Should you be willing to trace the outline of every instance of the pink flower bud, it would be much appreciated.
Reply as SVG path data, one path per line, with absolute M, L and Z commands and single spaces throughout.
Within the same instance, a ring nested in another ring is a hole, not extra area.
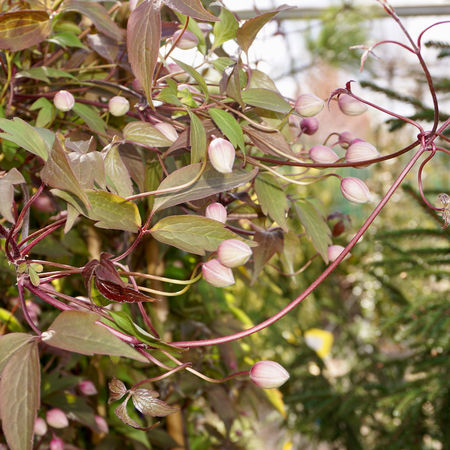
M 300 127 L 304 134 L 309 135 L 314 135 L 317 131 L 319 127 L 319 123 L 317 119 L 318 118 L 312 117 L 310 118 L 303 118 L 300 122 Z
M 260 361 L 253 365 L 250 371 L 250 378 L 255 385 L 261 388 L 268 389 L 280 387 L 282 385 L 288 380 L 290 376 L 288 372 L 279 364 L 275 362 L 271 361 Z
M 346 153 L 345 158 L 347 162 L 357 162 L 369 160 L 376 158 L 381 156 L 375 147 L 369 143 L 365 141 L 359 140 L 353 140 Z
M 340 110 L 345 114 L 351 116 L 356 116 L 361 114 L 367 111 L 367 106 L 363 103 L 348 95 L 343 95 L 339 96 L 338 103 Z
M 326 146 L 321 145 L 317 145 L 310 148 L 309 155 L 310 159 L 316 163 L 327 164 L 336 162 L 339 158 L 337 154 L 330 148 Z
M 163 122 L 161 122 L 154 125 L 166 138 L 172 142 L 175 142 L 178 138 L 178 134 L 174 127 L 171 124 Z
M 52 440 L 50 441 L 49 448 L 51 450 L 64 450 L 64 445 L 63 441 L 59 438 L 55 436 L 54 436 Z
M 129 101 L 125 98 L 120 96 L 115 96 L 109 100 L 108 105 L 109 112 L 114 116 L 115 116 L 119 117 L 124 115 L 129 111 L 130 107 Z
M 224 223 L 226 223 L 227 215 L 227 211 L 225 207 L 221 204 L 219 203 L 212 203 L 206 208 L 205 215 L 208 218 Z
M 228 141 L 222 138 L 215 138 L 210 144 L 208 150 L 209 157 L 211 162 L 213 166 L 218 172 L 223 173 L 232 173 L 233 165 L 235 157 L 235 150 L 232 144 Z
M 188 84 L 179 84 L 178 87 L 178 91 L 180 91 L 184 89 L 188 89 L 191 93 L 198 94 L 200 94 L 200 91 L 196 88 L 195 87 Z
M 334 262 L 342 252 L 344 249 L 345 248 L 339 245 L 333 245 L 329 247 L 328 248 L 328 256 L 329 262 Z M 344 259 L 346 259 L 350 257 L 351 255 L 349 252 Z
M 89 380 L 84 380 L 80 382 L 79 382 L 78 386 L 82 394 L 88 396 L 96 395 L 98 392 L 93 382 Z
M 137 6 L 139 0 L 129 0 L 128 6 L 129 6 L 130 11 L 133 11 Z
M 138 79 L 136 79 L 132 82 L 132 86 L 133 90 L 139 93 L 143 90 L 142 86 Z
M 357 137 L 353 133 L 346 131 L 340 134 L 339 135 L 340 146 L 346 149 Z
M 344 197 L 348 200 L 355 203 L 365 203 L 371 201 L 371 195 L 369 190 L 365 183 L 361 180 L 353 177 L 349 177 L 345 178 L 341 181 L 341 191 Z
M 200 22 L 199 21 L 198 26 L 202 32 L 205 38 L 213 28 L 212 25 L 209 24 L 204 22 Z
M 213 286 L 218 287 L 226 287 L 231 285 L 235 283 L 234 277 L 231 269 L 222 265 L 217 259 L 213 259 L 203 264 L 202 269 L 202 274 L 204 278 L 207 282 Z
M 295 109 L 297 113 L 304 117 L 312 117 L 319 113 L 323 109 L 324 105 L 324 101 L 318 97 L 310 93 L 306 93 L 308 94 L 303 94 L 299 96 L 295 104 Z
M 237 267 L 246 263 L 252 254 L 251 248 L 245 243 L 236 239 L 230 239 L 223 242 L 218 246 L 217 255 L 219 262 L 223 265 L 227 267 L 232 268 Z
M 105 419 L 103 417 L 96 415 L 95 417 L 95 421 L 97 426 L 100 431 L 101 432 L 106 434 L 109 432 L 109 428 L 107 423 Z
M 68 426 L 69 424 L 68 419 L 66 415 L 62 410 L 55 408 L 48 411 L 47 410 L 46 417 L 47 424 L 48 423 L 51 427 L 59 429 L 60 428 L 64 428 Z
M 70 92 L 63 90 L 61 90 L 55 95 L 53 100 L 54 102 L 54 106 L 59 110 L 64 112 L 68 111 L 72 109 L 75 103 L 75 101 L 74 97 Z
M 34 434 L 36 434 L 38 436 L 42 436 L 46 434 L 48 429 L 47 424 L 43 418 L 39 417 L 37 417 L 34 426 Z
M 184 50 L 188 50 L 194 48 L 198 45 L 199 42 L 197 37 L 191 32 L 187 30 L 185 30 L 182 35 L 181 39 L 177 42 L 176 47 L 177 47 Z M 174 33 L 172 40 L 173 39 L 174 42 L 182 32 L 182 30 L 179 30 Z

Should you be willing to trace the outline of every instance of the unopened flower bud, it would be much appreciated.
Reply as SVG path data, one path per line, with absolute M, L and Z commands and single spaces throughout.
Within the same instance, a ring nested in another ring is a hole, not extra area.
M 340 147 L 347 149 L 351 143 L 356 139 L 357 139 L 356 135 L 348 131 L 339 134 Z
M 365 183 L 361 180 L 353 177 L 349 177 L 345 178 L 341 181 L 341 191 L 344 197 L 348 200 L 355 203 L 366 203 L 371 201 L 371 195 L 369 190 Z
M 306 93 L 308 94 L 303 94 L 299 96 L 295 104 L 295 109 L 297 113 L 304 117 L 312 117 L 319 113 L 323 109 L 324 105 L 324 101 L 318 97 L 310 93 Z
M 231 239 L 224 241 L 218 246 L 217 255 L 219 262 L 225 266 L 231 268 L 237 267 L 246 263 L 252 254 L 251 248 L 245 243 L 239 240 L 235 239 Z
M 261 388 L 268 389 L 277 388 L 284 384 L 288 380 L 290 376 L 288 372 L 279 364 L 275 362 L 271 361 L 260 361 L 253 365 L 250 371 L 250 378 L 255 385 Z
M 188 84 L 179 84 L 178 87 L 178 91 L 180 91 L 184 89 L 188 89 L 191 93 L 196 94 L 201 94 L 199 90 L 193 86 L 192 86 Z
M 213 28 L 209 23 L 201 22 L 200 23 L 199 21 L 198 26 L 202 32 L 202 34 L 203 34 L 205 38 Z
M 49 448 L 51 450 L 64 450 L 64 445 L 63 441 L 59 438 L 55 436 L 54 436 L 52 440 L 50 441 Z
M 134 81 L 132 83 L 132 87 L 135 92 L 140 93 L 143 89 L 141 84 L 139 80 L 138 79 L 134 79 Z
M 347 162 L 357 162 L 369 160 L 382 156 L 380 154 L 374 146 L 367 142 L 362 140 L 354 140 L 349 147 L 346 153 L 345 158 Z
M 47 424 L 43 418 L 39 417 L 37 417 L 34 426 L 34 434 L 38 436 L 42 436 L 46 434 L 48 429 Z
M 345 114 L 351 116 L 356 116 L 361 114 L 367 111 L 367 106 L 363 103 L 356 99 L 348 95 L 343 95 L 339 96 L 338 103 L 340 110 Z
M 231 285 L 235 283 L 234 277 L 231 269 L 222 265 L 217 259 L 213 259 L 203 264 L 202 269 L 202 274 L 204 278 L 207 282 L 213 286 L 218 287 L 226 287 Z
M 96 395 L 98 392 L 93 382 L 89 380 L 83 380 L 78 384 L 79 390 L 80 388 L 81 393 L 87 396 Z
M 101 432 L 106 434 L 109 432 L 109 428 L 107 423 L 105 419 L 103 417 L 96 415 L 95 417 L 95 421 L 97 426 L 100 431 Z
M 181 39 L 177 42 L 176 47 L 177 47 L 184 50 L 188 50 L 194 48 L 198 45 L 199 42 L 197 37 L 191 32 L 187 30 L 183 31 L 184 30 L 179 30 L 174 33 L 172 40 L 175 42 L 182 32 L 183 32 Z
M 53 100 L 54 104 L 55 107 L 59 110 L 63 112 L 66 112 L 72 109 L 75 103 L 75 101 L 74 97 L 70 92 L 63 90 L 61 90 L 55 95 Z
M 319 127 L 319 123 L 317 119 L 318 118 L 312 117 L 308 118 L 304 118 L 301 120 L 299 125 L 304 134 L 309 135 L 314 135 L 317 131 Z
M 51 427 L 59 429 L 60 428 L 64 428 L 68 426 L 69 424 L 68 419 L 66 415 L 62 410 L 55 408 L 48 411 L 47 410 L 46 417 L 47 424 L 48 423 Z
M 227 215 L 227 211 L 225 207 L 221 204 L 219 203 L 212 203 L 207 207 L 205 211 L 205 215 L 207 218 L 215 220 L 224 223 L 226 223 Z
M 129 101 L 125 98 L 120 96 L 115 96 L 109 100 L 108 105 L 109 112 L 114 116 L 118 117 L 124 115 L 129 111 L 130 107 Z
M 171 124 L 163 122 L 161 122 L 154 125 L 166 138 L 172 142 L 175 142 L 178 138 L 178 134 L 175 129 Z
M 326 146 L 321 145 L 317 145 L 310 148 L 309 155 L 310 159 L 316 163 L 327 164 L 336 162 L 339 158 L 337 154 L 330 148 Z
M 129 6 L 130 11 L 132 11 L 136 8 L 139 1 L 140 0 L 129 0 L 128 6 Z
M 222 138 L 215 138 L 210 144 L 208 150 L 209 158 L 213 166 L 218 172 L 223 173 L 232 173 L 233 165 L 235 157 L 235 150 L 232 144 L 228 141 Z
M 329 262 L 334 262 L 342 252 L 344 249 L 345 248 L 339 245 L 333 245 L 328 247 L 328 256 Z M 350 257 L 351 255 L 349 252 L 345 257 L 344 259 L 346 259 Z

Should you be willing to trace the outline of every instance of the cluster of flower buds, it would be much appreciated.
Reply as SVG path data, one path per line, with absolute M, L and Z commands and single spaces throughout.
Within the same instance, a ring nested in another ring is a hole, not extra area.
M 278 388 L 282 385 L 288 380 L 290 376 L 288 372 L 279 364 L 275 362 L 271 361 L 260 361 L 255 364 L 252 367 L 249 374 L 251 381 L 257 386 L 264 389 Z
M 217 138 L 212 140 L 208 148 L 208 153 L 211 163 L 216 170 L 221 173 L 231 173 L 232 171 L 235 158 L 235 149 L 232 144 L 228 141 L 222 138 Z
M 125 98 L 120 96 L 115 96 L 110 99 L 108 103 L 108 109 L 110 113 L 114 116 L 115 116 L 119 117 L 124 115 L 129 111 L 130 107 L 129 101 Z
M 367 111 L 367 106 L 363 103 L 356 99 L 348 95 L 340 95 L 338 101 L 339 109 L 345 114 L 351 116 L 356 116 L 361 114 Z
M 336 162 L 339 158 L 337 154 L 330 148 L 326 146 L 322 145 L 315 145 L 310 149 L 309 154 L 310 159 L 316 163 L 325 164 L 331 164 Z
M 183 31 L 184 30 L 179 30 L 174 33 L 173 38 L 172 38 L 174 42 L 177 40 L 181 33 L 183 33 L 182 35 L 180 40 L 176 43 L 176 47 L 177 47 L 183 50 L 187 50 L 195 48 L 198 44 L 199 42 L 197 37 L 191 32 L 187 30 Z
M 307 118 L 312 117 L 316 115 L 323 109 L 324 105 L 324 101 L 318 97 L 310 93 L 306 93 L 308 94 L 303 94 L 299 96 L 295 104 L 295 109 L 297 113 L 303 117 Z
M 174 127 L 170 124 L 165 122 L 161 122 L 154 125 L 166 138 L 172 142 L 175 142 L 178 138 L 178 134 Z
M 342 132 L 344 133 L 339 134 L 339 142 L 341 147 L 345 149 L 347 149 L 352 142 L 357 139 L 357 136 L 350 132 L 348 131 Z
M 74 96 L 69 92 L 64 90 L 60 90 L 54 97 L 53 101 L 56 108 L 61 111 L 64 112 L 70 111 L 73 107 L 75 103 L 75 101 Z
M 219 203 L 212 203 L 206 208 L 205 212 L 205 216 L 208 218 L 224 223 L 226 223 L 227 217 L 227 211 L 225 207 L 221 204 Z
M 363 140 L 359 139 L 355 139 L 350 144 L 345 155 L 346 162 L 359 162 L 373 159 L 377 158 L 381 156 L 375 147 L 369 143 Z
M 354 203 L 366 203 L 371 201 L 371 195 L 369 190 L 365 183 L 361 180 L 357 178 L 353 177 L 350 177 L 342 179 L 340 188 L 343 195 L 346 199 Z

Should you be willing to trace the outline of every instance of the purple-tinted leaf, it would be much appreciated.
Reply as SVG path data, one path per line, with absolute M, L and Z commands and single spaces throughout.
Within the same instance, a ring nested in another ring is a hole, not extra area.
M 244 133 L 248 136 L 256 147 L 266 154 L 271 154 L 278 157 L 284 157 L 283 154 L 296 157 L 294 153 L 284 137 L 279 131 L 269 132 L 264 131 L 248 126 L 243 128 Z
M 46 11 L 23 10 L 19 11 L 3 13 L 0 17 L 0 48 L 9 50 L 15 52 L 31 47 L 41 42 L 47 37 L 51 30 L 51 21 Z
M 286 114 L 290 112 L 292 108 L 289 103 L 285 100 L 277 93 L 267 89 L 248 89 L 241 92 L 241 96 L 243 101 L 247 104 L 269 110 L 279 112 Z
M 113 39 L 102 33 L 96 34 L 88 34 L 86 37 L 88 43 L 90 47 L 102 57 L 111 62 L 114 62 L 116 59 L 119 51 L 119 47 L 117 41 Z
M 268 231 L 257 231 L 254 236 L 254 240 L 260 245 L 253 250 L 254 268 L 251 284 L 253 284 L 264 267 L 266 265 L 276 252 L 282 252 L 284 244 L 283 239 L 283 233 L 279 230 L 270 232 Z
M 215 385 L 209 388 L 208 391 L 208 398 L 212 406 L 224 423 L 228 433 L 230 431 L 233 421 L 237 417 L 237 413 L 230 400 L 224 387 Z
M 4 368 L 0 384 L 0 415 L 2 419 L 2 426 L 4 435 L 9 446 L 13 450 L 32 450 L 33 429 L 36 417 L 36 412 L 40 405 L 40 370 L 38 350 L 38 344 L 36 340 L 25 345 L 16 352 L 10 359 Z
M 140 144 L 151 147 L 167 147 L 171 145 L 172 141 L 168 140 L 166 136 L 162 133 L 159 130 L 149 123 L 136 121 L 130 123 L 124 128 L 123 133 L 125 139 Z
M 87 16 L 94 24 L 98 30 L 110 37 L 118 41 L 124 40 L 124 33 L 109 16 L 107 11 L 101 4 L 88 1 L 69 0 L 64 2 L 61 8 L 61 11 L 75 11 Z
M 155 239 L 159 241 L 176 247 L 188 252 L 200 255 L 205 255 L 205 251 L 217 251 L 219 245 L 224 241 L 230 239 L 237 239 L 247 244 L 251 247 L 256 246 L 255 242 L 245 239 L 225 228 L 225 224 L 221 222 L 201 216 L 196 216 L 188 215 L 186 216 L 172 216 L 166 217 L 159 221 L 150 231 Z
M 122 398 L 127 392 L 127 390 L 125 384 L 121 381 L 113 377 L 112 381 L 108 384 L 109 389 L 110 391 L 110 395 L 108 400 L 108 404 L 109 404 Z
M 236 169 L 231 173 L 222 174 L 216 171 L 209 162 L 207 163 L 206 168 L 200 179 L 188 187 L 174 192 L 156 195 L 153 210 L 170 207 L 184 202 L 201 199 L 217 193 L 225 192 L 243 185 L 252 180 L 258 173 L 257 169 L 247 172 L 241 169 Z M 159 189 L 164 189 L 179 186 L 185 184 L 194 179 L 200 170 L 201 164 L 196 164 L 187 166 L 172 173 L 161 183 Z
M 131 178 L 125 165 L 121 159 L 117 146 L 112 146 L 108 151 L 104 159 L 105 172 L 112 184 L 112 186 L 118 195 L 125 198 L 131 196 L 133 193 L 133 188 Z
M 146 95 L 148 103 L 153 107 L 152 98 L 153 73 L 158 60 L 161 35 L 160 2 L 155 0 L 148 0 L 140 4 L 131 14 L 128 21 L 127 30 L 127 38 L 128 56 L 132 69 L 133 73 L 140 83 Z
M 15 223 L 14 217 L 12 211 L 12 206 L 14 194 L 14 190 L 13 185 L 16 184 L 25 183 L 25 180 L 22 175 L 16 168 L 12 168 L 9 172 L 2 176 L 0 174 L 0 215 L 4 217 L 8 222 Z
M 65 141 L 65 145 L 66 149 L 83 155 L 89 153 L 94 152 L 96 148 L 96 140 L 95 142 L 93 135 L 89 140 L 72 141 L 68 137 Z
M 132 400 L 134 405 L 142 414 L 147 415 L 154 417 L 165 417 L 178 411 L 179 409 L 169 405 L 165 402 L 156 398 L 160 396 L 156 391 L 143 389 L 136 389 L 132 394 Z
M 95 180 L 102 189 L 106 189 L 105 178 L 105 167 L 102 155 L 98 152 L 95 151 L 85 154 L 73 152 L 68 154 L 70 165 L 76 178 L 80 183 L 83 189 L 94 189 L 94 182 Z
M 226 87 L 224 89 L 229 97 L 230 97 L 237 101 L 243 109 L 245 107 L 244 102 L 242 98 L 242 88 L 245 84 L 242 86 L 240 75 L 240 64 L 236 64 L 227 68 L 224 74 L 224 78 L 226 83 Z
M 159 423 L 159 422 L 151 426 L 147 427 L 142 427 L 135 421 L 129 417 L 126 407 L 128 401 L 128 397 L 123 403 L 116 408 L 114 412 L 115 412 L 116 416 L 126 424 L 134 428 L 139 430 L 146 431 L 150 430 L 156 427 Z
M 10 333 L 1 337 L 0 338 L 0 377 L 5 366 L 11 357 L 20 349 L 29 342 L 32 337 L 31 335 L 23 333 Z
M 100 293 L 105 297 L 110 300 L 121 303 L 125 302 L 129 303 L 140 302 L 153 302 L 158 300 L 149 297 L 134 289 L 130 287 L 123 287 L 113 282 L 99 279 L 100 278 L 95 278 L 96 286 Z
M 115 336 L 104 327 L 95 323 L 101 319 L 97 314 L 77 311 L 66 311 L 61 313 L 43 335 L 43 339 L 48 345 L 65 350 L 92 356 L 93 354 L 112 355 L 122 356 L 134 359 L 143 362 L 148 361 L 145 357 Z
M 200 0 L 163 0 L 164 3 L 170 8 L 177 12 L 185 15 L 191 17 L 201 20 L 206 21 L 219 21 L 220 19 L 211 14 L 203 8 Z

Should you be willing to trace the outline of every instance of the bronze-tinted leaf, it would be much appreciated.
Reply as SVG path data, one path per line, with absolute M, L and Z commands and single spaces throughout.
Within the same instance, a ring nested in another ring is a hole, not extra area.
M 14 194 L 14 190 L 13 185 L 16 184 L 25 183 L 25 180 L 20 172 L 16 168 L 12 168 L 9 172 L 2 176 L 0 176 L 0 215 L 4 217 L 8 221 L 15 224 L 15 220 L 12 211 L 12 206 Z
M 168 140 L 168 138 L 156 128 L 148 122 L 135 121 L 130 123 L 125 126 L 123 133 L 125 139 L 136 143 L 151 147 L 167 147 L 171 145 L 172 141 Z
M 276 252 L 282 252 L 284 244 L 282 230 L 277 230 L 275 231 L 257 231 L 254 236 L 254 240 L 260 245 L 253 250 L 254 268 L 251 284 L 255 282 L 259 274 Z
M 110 395 L 108 400 L 108 404 L 109 404 L 122 398 L 127 392 L 127 390 L 125 384 L 121 381 L 113 377 L 112 381 L 108 384 L 109 389 L 110 391 Z
M 220 21 L 220 19 L 211 14 L 203 8 L 200 0 L 163 0 L 164 3 L 170 8 L 180 13 L 190 17 L 205 21 Z
M 282 134 L 278 131 L 270 132 L 263 131 L 249 126 L 243 128 L 244 132 L 251 140 L 256 147 L 266 154 L 271 154 L 278 157 L 285 157 L 283 154 L 295 157 L 295 153 L 294 153 Z
M 126 400 L 116 408 L 114 412 L 115 412 L 116 416 L 126 424 L 134 428 L 139 430 L 146 431 L 150 430 L 156 427 L 159 423 L 159 422 L 151 426 L 147 427 L 142 427 L 135 421 L 129 417 L 126 407 L 129 397 Z
M 24 333 L 10 333 L 5 335 L 0 338 L 0 376 L 3 370 L 3 369 L 11 357 L 21 348 L 31 340 L 32 336 Z
M 84 154 L 76 152 L 69 153 L 68 156 L 70 163 L 70 165 L 77 179 L 84 189 L 94 189 L 94 181 L 96 181 L 100 187 L 104 189 L 106 188 L 105 179 L 105 165 L 102 156 L 99 152 L 96 151 Z
M 51 21 L 48 14 L 44 11 L 24 10 L 5 13 L 0 16 L 0 48 L 9 50 L 15 52 L 28 48 L 43 41 L 51 31 Z
M 113 282 L 99 279 L 100 278 L 95 278 L 96 286 L 100 293 L 105 297 L 110 300 L 121 303 L 125 302 L 129 303 L 140 302 L 153 302 L 158 300 L 151 298 L 132 288 L 127 286 L 123 287 Z
M 112 146 L 107 152 L 104 158 L 105 173 L 109 177 L 110 183 L 106 183 L 113 188 L 111 190 L 121 197 L 125 198 L 131 196 L 133 193 L 133 187 L 131 179 L 127 169 L 120 156 L 119 151 L 117 146 Z
M 179 409 L 169 405 L 165 402 L 156 398 L 160 396 L 156 391 L 144 389 L 136 389 L 132 394 L 132 400 L 134 405 L 142 414 L 147 415 L 154 417 L 165 417 L 178 411 Z

